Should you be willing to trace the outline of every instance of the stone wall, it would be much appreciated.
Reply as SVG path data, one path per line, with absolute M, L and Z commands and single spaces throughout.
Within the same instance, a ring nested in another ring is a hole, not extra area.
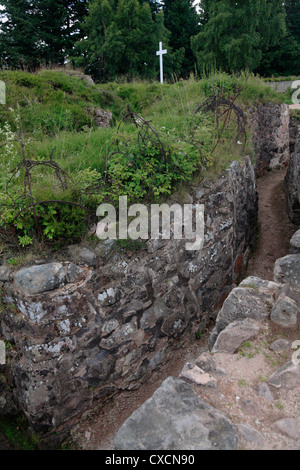
M 266 105 L 261 104 L 249 110 L 249 117 L 248 121 L 252 132 L 252 138 L 256 162 L 256 174 L 259 175 L 268 170 L 281 167 L 287 167 L 289 163 L 290 153 L 289 147 L 290 143 L 290 136 L 289 129 L 290 117 L 288 105 L 282 104 L 267 103 Z
M 294 121 L 292 127 L 293 135 L 295 135 L 294 142 L 291 155 L 290 162 L 285 180 L 286 194 L 287 208 L 287 212 L 291 221 L 296 224 L 300 225 L 300 124 L 298 121 Z
M 202 251 L 186 251 L 184 240 L 150 240 L 143 251 L 128 253 L 116 249 L 116 243 L 101 243 L 94 252 L 80 248 L 70 250 L 69 260 L 62 262 L 55 258 L 52 263 L 33 266 L 15 271 L 4 266 L 0 267 L 2 302 L 0 330 L 3 339 L 11 344 L 0 388 L 0 411 L 7 414 L 20 410 L 25 413 L 34 431 L 48 436 L 55 431 L 64 431 L 72 420 L 120 390 L 133 390 L 149 379 L 153 370 L 169 358 L 173 347 L 177 347 L 203 329 L 216 317 L 216 313 L 233 287 L 242 277 L 256 232 L 257 210 L 257 197 L 254 169 L 248 157 L 240 163 L 234 161 L 218 180 L 191 189 L 184 203 L 205 204 L 205 243 Z

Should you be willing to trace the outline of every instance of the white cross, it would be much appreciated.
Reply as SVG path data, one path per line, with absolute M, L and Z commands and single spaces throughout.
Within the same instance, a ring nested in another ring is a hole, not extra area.
M 156 55 L 159 56 L 160 56 L 160 82 L 163 83 L 163 55 L 166 54 L 167 54 L 167 50 L 163 50 L 162 47 L 162 42 L 160 42 L 159 45 L 159 51 L 156 52 Z

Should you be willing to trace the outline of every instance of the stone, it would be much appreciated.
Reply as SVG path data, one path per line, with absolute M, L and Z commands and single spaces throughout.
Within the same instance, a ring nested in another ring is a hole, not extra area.
M 1 266 L 0 267 L 0 281 L 2 282 L 6 282 L 8 281 L 10 276 L 12 272 L 12 268 L 8 266 L 3 265 Z
M 288 255 L 280 259 L 276 260 L 274 268 L 274 281 L 278 283 L 289 283 L 293 287 L 300 288 L 300 254 L 294 254 L 292 255 Z
M 249 442 L 257 443 L 258 444 L 264 441 L 264 436 L 254 428 L 248 424 L 244 423 L 241 423 L 237 425 L 237 427 L 238 433 L 246 440 Z
M 287 296 L 282 292 L 279 296 L 274 305 L 271 312 L 270 318 L 272 322 L 286 328 L 297 328 L 298 316 L 300 319 L 300 309 L 297 305 L 296 302 Z
M 264 382 L 260 384 L 259 387 L 258 393 L 260 397 L 264 398 L 270 402 L 272 403 L 274 399 L 269 387 L 268 387 L 267 383 Z
M 196 359 L 195 364 L 199 367 L 204 371 L 213 375 L 221 376 L 225 376 L 227 374 L 224 368 L 219 367 L 211 354 L 206 352 L 204 352 Z
M 280 352 L 285 351 L 291 348 L 292 343 L 288 340 L 282 338 L 277 340 L 273 341 L 269 347 L 271 351 L 272 350 L 276 352 Z
M 255 320 L 262 321 L 270 316 L 270 306 L 273 306 L 275 294 L 280 287 L 280 285 L 270 281 L 264 281 L 254 277 L 249 277 L 243 281 L 240 285 L 232 290 L 224 302 L 222 307 L 219 312 L 217 317 L 215 326 L 209 338 L 209 348 L 211 350 L 220 332 L 226 328 L 231 323 L 239 319 L 251 318 Z
M 293 236 L 290 241 L 291 248 L 293 252 L 292 254 L 295 254 L 300 253 L 300 230 L 298 230 Z
M 290 219 L 293 223 L 299 225 L 300 223 L 300 128 L 298 124 L 296 134 L 294 150 L 290 156 L 290 161 L 286 175 L 285 180 L 286 200 L 287 212 Z
M 181 379 L 168 377 L 149 399 L 128 418 L 118 431 L 114 440 L 115 449 L 120 450 L 198 450 L 237 450 L 238 437 L 234 427 L 227 417 L 220 411 L 207 404 L 196 395 L 191 386 Z
M 78 266 L 73 263 L 70 263 L 67 268 L 66 271 L 67 282 L 71 283 L 80 281 L 83 277 L 84 275 L 83 270 Z
M 296 417 L 298 418 L 284 418 L 278 421 L 273 424 L 273 428 L 277 431 L 281 432 L 283 434 L 293 439 L 300 439 L 300 417 Z
M 98 259 L 96 253 L 92 250 L 88 248 L 84 247 L 78 250 L 78 256 L 80 260 L 85 266 L 90 267 L 96 267 L 97 265 Z
M 249 415 L 254 416 L 260 416 L 261 412 L 261 408 L 256 403 L 249 399 L 246 399 L 242 398 L 239 403 L 243 410 L 245 412 Z
M 100 109 L 102 108 L 98 108 L 94 110 L 94 120 L 97 127 L 105 128 L 109 128 L 111 126 L 112 116 L 112 112 L 106 110 Z
M 15 285 L 17 289 L 21 289 L 25 294 L 32 295 L 54 290 L 60 287 L 65 283 L 66 279 L 66 274 L 64 269 L 61 263 L 52 263 L 39 266 L 33 266 L 28 268 L 24 268 L 19 271 L 18 270 L 14 276 Z
M 250 318 L 246 318 L 241 320 L 237 320 L 229 324 L 225 329 L 220 332 L 214 345 L 211 352 L 215 354 L 216 353 L 224 353 L 233 354 L 236 352 L 243 342 L 254 338 L 257 336 L 260 330 L 260 326 L 258 322 Z
M 212 388 L 217 388 L 217 383 L 216 379 L 204 371 L 196 365 L 195 364 L 187 363 L 183 368 L 179 376 L 179 377 L 189 381 L 196 385 L 200 385 Z
M 274 372 L 268 380 L 268 384 L 278 389 L 285 389 L 289 390 L 300 386 L 300 364 L 294 364 L 291 360 Z

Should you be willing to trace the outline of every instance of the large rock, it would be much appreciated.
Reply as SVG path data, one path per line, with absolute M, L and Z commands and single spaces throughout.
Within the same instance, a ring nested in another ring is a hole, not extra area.
M 234 427 L 225 415 L 204 402 L 198 397 L 187 383 L 177 378 L 168 377 L 150 398 L 128 418 L 119 430 L 114 441 L 116 449 L 121 450 L 236 450 L 238 438 Z
M 14 279 L 15 285 L 17 289 L 21 289 L 25 294 L 32 295 L 44 292 L 51 291 L 60 287 L 63 285 L 66 279 L 66 274 L 62 264 L 60 263 L 52 263 L 39 266 L 33 266 L 28 268 L 24 268 L 19 271 L 15 274 Z
M 212 349 L 212 353 L 223 353 L 234 354 L 243 342 L 251 339 L 257 336 L 260 330 L 260 326 L 258 322 L 250 318 L 248 318 L 241 320 L 237 320 L 231 323 L 219 334 L 215 343 Z
M 291 285 L 291 287 L 300 288 L 300 254 L 292 254 L 276 260 L 274 268 L 274 281 L 278 283 L 287 283 Z
M 290 252 L 292 253 L 290 254 L 295 254 L 300 253 L 300 230 L 298 230 L 293 236 L 290 241 L 291 248 Z
M 274 302 L 274 296 L 280 286 L 272 281 L 265 281 L 255 277 L 247 277 L 237 288 L 233 289 L 227 298 L 218 314 L 215 327 L 209 339 L 209 347 L 212 349 L 219 334 L 223 330 L 231 323 L 239 319 L 251 318 L 259 321 L 269 317 L 270 311 L 270 307 L 272 307 Z
M 283 327 L 288 328 L 296 328 L 298 321 L 298 316 L 300 320 L 300 309 L 297 305 L 295 301 L 287 296 L 282 292 L 278 298 L 275 304 L 272 309 L 270 319 L 275 323 Z
M 275 422 L 273 426 L 275 430 L 280 432 L 285 435 L 293 439 L 300 439 L 300 416 L 296 418 L 284 418 L 276 422 Z
M 285 389 L 290 390 L 300 386 L 300 364 L 294 364 L 292 360 L 282 366 L 276 371 L 272 374 L 268 381 L 268 384 L 278 389 Z

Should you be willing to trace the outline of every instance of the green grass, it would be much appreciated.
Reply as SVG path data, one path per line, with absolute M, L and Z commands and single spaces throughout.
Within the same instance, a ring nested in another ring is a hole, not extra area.
M 25 144 L 26 158 L 34 162 L 41 162 L 32 171 L 31 190 L 35 201 L 60 200 L 82 204 L 93 213 L 102 200 L 116 199 L 121 191 L 123 196 L 128 192 L 134 201 L 141 202 L 148 193 L 148 201 L 163 199 L 182 185 L 189 185 L 196 177 L 214 178 L 234 160 L 239 160 L 243 155 L 252 153 L 251 140 L 248 130 L 246 146 L 239 145 L 234 122 L 230 121 L 217 145 L 217 131 L 214 113 L 194 114 L 195 110 L 208 96 L 221 91 L 226 99 L 238 94 L 235 104 L 244 109 L 259 103 L 280 102 L 284 99 L 257 77 L 243 73 L 235 77 L 220 72 L 197 81 L 192 76 L 189 80 L 166 84 L 140 81 L 126 84 L 114 83 L 92 85 L 86 81 L 79 71 L 43 70 L 35 74 L 17 71 L 0 72 L 0 79 L 6 83 L 7 104 L 0 107 L 0 129 L 8 125 L 0 137 L 3 143 L 6 134 L 6 147 L 1 150 L 0 171 L 0 200 L 10 207 L 18 200 L 18 208 L 29 203 L 22 200 L 24 175 L 22 170 L 13 176 L 9 200 L 6 195 L 6 186 L 12 171 L 21 161 L 21 146 Z M 83 236 L 88 223 L 78 207 L 57 205 L 51 205 L 46 214 L 45 208 L 41 207 L 38 214 L 45 236 L 52 241 L 60 239 L 73 242 Z M 141 147 L 138 143 L 138 131 L 133 124 L 123 123 L 119 131 L 118 126 L 127 107 L 141 116 L 156 130 L 149 146 Z M 24 247 L 31 241 L 35 226 L 31 214 L 27 213 L 18 219 L 17 234 Z M 111 111 L 113 115 L 112 127 L 107 129 L 97 129 L 91 111 L 99 107 Z M 44 164 L 51 157 L 61 169 L 69 175 L 68 189 L 63 188 L 54 168 Z M 163 160 L 157 137 L 163 144 L 169 168 L 161 164 Z M 109 166 L 110 182 L 101 181 L 106 162 Z M 121 142 L 125 153 L 116 155 L 116 141 Z M 6 221 L 13 220 L 13 215 L 4 205 Z M 98 184 L 97 194 L 92 195 L 87 189 Z M 22 134 L 22 144 L 12 141 L 19 138 L 17 131 L 19 127 Z M 194 128 L 194 138 L 190 136 Z

